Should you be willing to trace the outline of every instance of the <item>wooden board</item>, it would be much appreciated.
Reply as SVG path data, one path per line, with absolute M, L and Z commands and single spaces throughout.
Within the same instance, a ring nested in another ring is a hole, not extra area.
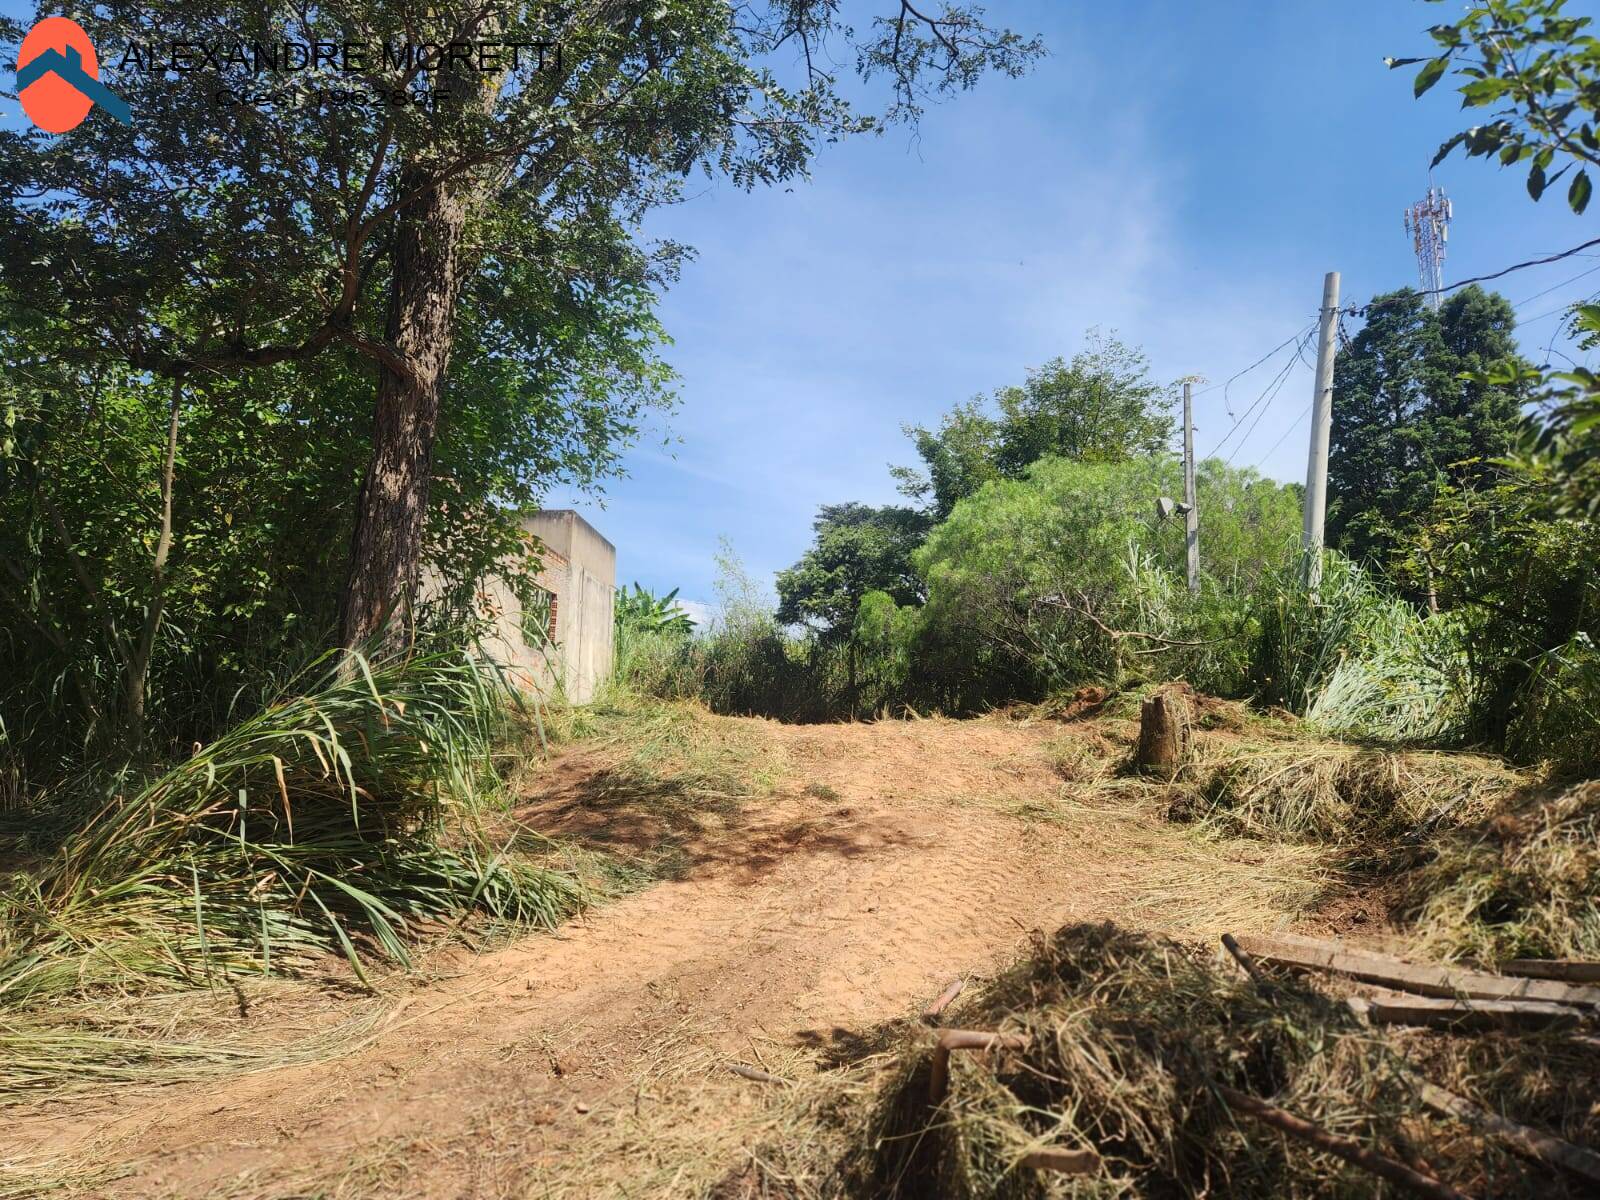
M 1600 988 L 1550 980 L 1508 977 L 1450 967 L 1415 964 L 1380 954 L 1348 949 L 1337 942 L 1289 935 L 1238 935 L 1236 939 L 1241 947 L 1259 960 L 1344 974 L 1362 980 L 1425 995 L 1492 1000 L 1530 1000 L 1572 1005 L 1600 1006 Z
M 1581 1012 L 1567 1006 L 1538 1001 L 1475 1000 L 1418 996 L 1386 991 L 1376 996 L 1352 1001 L 1351 1007 L 1375 1023 L 1457 1028 L 1492 1028 L 1533 1029 L 1574 1028 L 1581 1022 Z
M 1569 960 L 1515 959 L 1504 962 L 1499 965 L 1501 972 L 1507 974 L 1577 983 L 1600 983 L 1600 962 Z

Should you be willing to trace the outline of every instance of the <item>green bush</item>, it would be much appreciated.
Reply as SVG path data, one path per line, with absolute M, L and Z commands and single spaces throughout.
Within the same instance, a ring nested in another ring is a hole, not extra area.
M 1153 677 L 1183 677 L 1204 690 L 1237 693 L 1245 677 L 1246 625 L 1251 596 L 1298 524 L 1298 500 L 1292 490 L 1213 461 L 1202 464 L 1196 484 L 1202 520 L 1202 581 L 1198 598 L 1186 590 L 1184 525 L 1155 516 L 1158 496 L 1182 495 L 1181 467 L 1168 457 L 1115 463 L 1083 463 L 1060 459 L 1042 459 L 1022 480 L 991 483 L 956 506 L 949 520 L 934 529 L 916 561 L 930 585 L 916 661 L 961 708 L 1029 696 L 1090 681 L 1120 684 Z
M 1379 578 L 1333 550 L 1323 553 L 1322 577 L 1315 592 L 1306 586 L 1306 558 L 1298 552 L 1289 556 L 1263 579 L 1257 599 L 1250 677 L 1257 701 L 1280 705 L 1304 715 L 1322 731 L 1336 735 L 1408 742 L 1450 740 L 1465 723 L 1469 682 L 1460 621 L 1452 614 L 1423 614 L 1388 589 Z
M 1600 592 L 1600 522 L 1566 510 L 1560 491 L 1535 466 L 1503 470 L 1496 487 L 1447 493 L 1437 500 L 1410 555 L 1399 564 L 1400 575 L 1433 585 L 1440 605 L 1458 616 L 1471 681 L 1467 721 L 1471 735 L 1524 761 L 1547 760 L 1569 774 L 1600 774 Z

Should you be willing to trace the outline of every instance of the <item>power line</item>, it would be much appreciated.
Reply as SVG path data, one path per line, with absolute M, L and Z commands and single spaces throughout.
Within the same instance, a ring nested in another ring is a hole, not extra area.
M 1442 295 L 1473 284 L 1494 280 L 1526 268 L 1555 262 L 1579 254 L 1600 244 L 1600 237 L 1559 253 L 1514 264 L 1495 272 L 1470 278 L 1435 289 L 1427 289 L 1419 294 L 1425 296 Z M 1373 309 L 1387 303 L 1399 302 L 1397 298 L 1393 300 L 1370 302 L 1366 305 L 1343 309 L 1347 314 L 1364 316 Z
M 1585 277 L 1600 271 L 1600 266 L 1596 266 L 1560 282 L 1521 300 L 1514 302 L 1513 308 L 1519 308 L 1558 289 Z
M 1279 374 L 1271 393 L 1250 427 L 1241 437 L 1235 448 L 1226 461 L 1227 465 L 1231 465 L 1238 454 L 1254 432 L 1282 389 L 1294 366 L 1294 360 L 1290 359 Z M 1297 351 L 1301 348 L 1297 344 Z
M 1256 410 L 1264 400 L 1270 404 L 1269 393 L 1275 396 L 1276 389 L 1280 388 L 1294 366 L 1295 358 L 1291 357 L 1251 404 L 1216 444 L 1205 458 L 1213 457 L 1232 439 L 1233 435 Z M 1306 338 L 1310 336 L 1312 329 L 1303 330 L 1293 338 L 1277 347 L 1266 358 L 1259 360 L 1256 366 L 1270 358 L 1285 347 L 1297 341 L 1302 344 Z M 1237 453 L 1238 447 L 1236 447 L 1235 454 Z
M 1232 383 L 1255 369 L 1267 361 L 1284 348 L 1302 338 L 1309 331 L 1317 327 L 1314 320 L 1311 324 L 1296 332 L 1283 342 L 1274 347 L 1259 359 L 1240 371 L 1231 376 L 1221 384 L 1214 384 L 1193 394 L 1196 396 L 1203 395 L 1220 388 L 1228 388 Z
M 1264 462 L 1280 447 L 1284 440 L 1304 422 L 1310 414 L 1312 407 L 1308 405 L 1295 421 L 1289 426 L 1285 430 L 1267 451 L 1253 464 L 1252 469 L 1259 469 Z

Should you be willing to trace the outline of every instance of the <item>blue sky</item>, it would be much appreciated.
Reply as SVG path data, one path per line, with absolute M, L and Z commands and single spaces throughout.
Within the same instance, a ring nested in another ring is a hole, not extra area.
M 986 80 L 976 91 L 930 111 L 916 140 L 901 132 L 823 150 L 807 184 L 753 195 L 716 183 L 651 223 L 651 231 L 695 245 L 699 256 L 661 306 L 683 399 L 670 452 L 656 438 L 628 456 L 629 477 L 612 483 L 604 503 L 558 493 L 551 504 L 578 507 L 619 547 L 619 578 L 711 601 L 718 538 L 727 537 L 753 577 L 764 584 L 805 550 L 815 509 L 824 502 L 894 500 L 888 464 L 913 461 L 900 425 L 933 422 L 951 404 L 1021 379 L 1026 368 L 1080 348 L 1086 328 L 1100 326 L 1145 349 L 1160 380 L 1198 374 L 1219 383 L 1313 320 L 1325 270 L 1340 270 L 1346 304 L 1417 280 L 1401 211 L 1425 192 L 1433 150 L 1466 122 L 1444 88 L 1414 102 L 1408 70 L 1389 72 L 1382 57 L 1422 53 L 1442 7 L 1406 0 L 989 2 L 991 18 L 1044 35 L 1051 55 L 1023 81 Z M 1587 241 L 1594 223 L 1572 216 L 1557 193 L 1531 203 L 1520 174 L 1452 158 L 1434 173 L 1455 200 L 1447 283 Z M 1297 365 L 1234 460 L 1284 479 L 1304 479 L 1310 373 Z M 1600 263 L 1580 257 L 1508 277 L 1502 292 L 1519 302 Z M 1206 454 L 1231 424 L 1218 388 L 1197 401 L 1197 447 Z M 1600 289 L 1600 271 L 1521 305 L 1524 321 Z M 1228 389 L 1235 414 L 1250 406 L 1288 353 Z M 1559 318 L 1547 315 L 1524 330 L 1524 347 L 1539 362 Z

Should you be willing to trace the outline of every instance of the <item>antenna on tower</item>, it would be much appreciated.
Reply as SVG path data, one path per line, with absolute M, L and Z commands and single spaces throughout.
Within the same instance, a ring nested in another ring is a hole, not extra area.
M 1419 268 L 1422 289 L 1431 307 L 1437 311 L 1440 306 L 1443 286 L 1443 262 L 1446 255 L 1449 224 L 1453 215 L 1453 206 L 1442 187 L 1437 188 L 1430 184 L 1425 198 L 1406 210 L 1404 216 L 1405 228 L 1412 237 Z

